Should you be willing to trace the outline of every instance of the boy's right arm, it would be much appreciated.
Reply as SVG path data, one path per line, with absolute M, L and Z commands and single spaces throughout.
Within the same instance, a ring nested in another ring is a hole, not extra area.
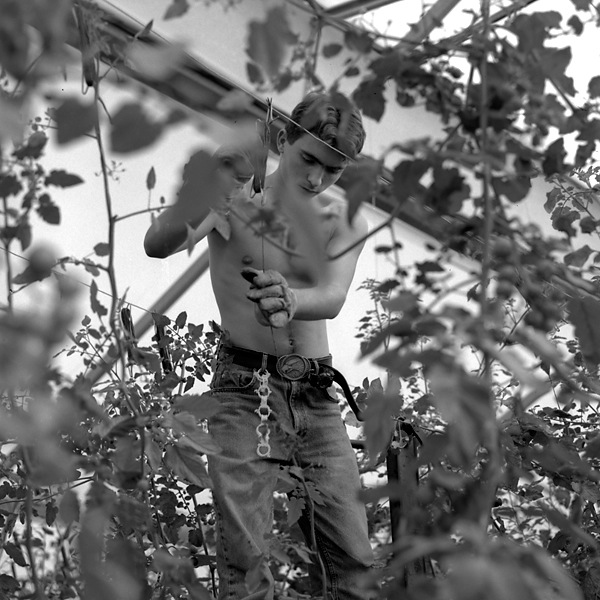
M 189 218 L 175 205 L 168 208 L 155 219 L 146 233 L 144 240 L 144 248 L 147 255 L 154 258 L 165 258 L 187 247 L 189 226 L 193 229 L 193 244 L 197 243 L 202 239 L 215 227 L 216 213 L 207 209 L 205 217 L 201 214 L 195 219 Z
M 189 227 L 193 229 L 193 245 L 205 237 L 217 226 L 220 215 L 213 208 L 217 210 L 237 191 L 241 190 L 252 174 L 252 166 L 244 155 L 238 149 L 222 147 L 211 157 L 201 156 L 201 160 L 196 164 L 192 164 L 192 159 L 184 171 L 184 183 L 175 204 L 169 207 L 156 218 L 147 232 L 144 241 L 144 248 L 148 256 L 156 258 L 164 258 L 187 247 Z

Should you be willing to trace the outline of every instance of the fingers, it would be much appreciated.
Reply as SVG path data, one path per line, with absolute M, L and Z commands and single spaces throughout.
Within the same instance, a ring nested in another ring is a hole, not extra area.
M 287 311 L 282 310 L 269 314 L 261 310 L 257 303 L 255 306 L 255 315 L 258 322 L 264 326 L 270 326 L 276 328 L 281 328 L 286 326 L 291 321 L 291 317 Z
M 286 326 L 291 320 L 290 316 L 287 311 L 280 311 L 270 315 L 268 320 L 271 326 L 275 328 L 281 328 Z
M 260 288 L 264 288 L 273 285 L 287 285 L 287 281 L 278 271 L 272 270 L 268 270 L 264 271 L 257 271 L 257 275 L 253 283 L 256 287 Z
M 240 273 L 245 280 L 252 284 L 253 284 L 255 279 L 260 272 L 257 270 L 250 267 L 249 267 L 242 269 Z
M 257 310 L 257 318 L 261 324 L 268 324 L 277 328 L 286 326 L 293 318 L 297 308 L 297 300 L 295 294 L 288 284 L 285 278 L 278 272 L 274 270 L 268 270 L 263 272 L 250 268 L 244 268 L 240 274 L 252 284 L 246 295 L 248 299 L 255 303 Z
M 289 303 L 284 298 L 280 297 L 270 297 L 261 299 L 258 303 L 260 310 L 264 312 L 269 314 L 281 311 L 289 312 Z
M 248 298 L 254 301 L 258 301 L 266 298 L 270 298 L 285 297 L 287 292 L 287 288 L 280 284 L 255 289 L 251 289 L 247 294 Z

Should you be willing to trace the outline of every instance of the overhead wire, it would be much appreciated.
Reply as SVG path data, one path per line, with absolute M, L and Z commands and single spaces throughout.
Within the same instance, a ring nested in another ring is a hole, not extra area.
M 149 314 L 153 314 L 153 310 L 145 308 L 130 301 L 125 301 L 124 295 L 116 297 L 112 294 L 97 287 L 97 292 L 107 297 L 118 301 L 123 300 L 127 305 Z M 87 283 L 68 273 L 59 271 L 55 267 L 51 269 L 50 273 L 56 277 L 64 277 L 78 284 L 91 289 L 92 287 L 91 283 Z M 0 247 L 4 252 L 29 264 L 31 264 L 31 260 L 28 258 L 5 247 Z M 8 290 L 8 294 L 14 294 L 21 291 L 33 283 L 37 283 L 39 281 L 34 281 L 24 285 L 16 291 Z

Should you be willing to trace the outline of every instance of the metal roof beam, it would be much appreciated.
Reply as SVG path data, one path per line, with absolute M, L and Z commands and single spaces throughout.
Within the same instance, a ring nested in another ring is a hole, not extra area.
M 337 18 L 345 19 L 350 17 L 386 6 L 395 2 L 397 0 L 350 0 L 324 11 L 328 15 Z
M 467 27 L 462 31 L 454 35 L 440 41 L 440 43 L 448 46 L 455 45 L 462 43 L 483 29 L 484 25 L 483 21 L 480 20 Z M 490 23 L 493 24 L 511 16 L 517 12 L 538 1 L 536 0 L 517 0 L 510 5 L 498 11 L 490 16 Z

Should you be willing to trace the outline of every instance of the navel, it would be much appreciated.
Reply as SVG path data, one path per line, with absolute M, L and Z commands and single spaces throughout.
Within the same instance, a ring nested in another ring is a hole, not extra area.
M 249 265 L 253 263 L 254 261 L 253 257 L 249 255 L 244 255 L 242 259 L 242 263 L 245 265 Z

